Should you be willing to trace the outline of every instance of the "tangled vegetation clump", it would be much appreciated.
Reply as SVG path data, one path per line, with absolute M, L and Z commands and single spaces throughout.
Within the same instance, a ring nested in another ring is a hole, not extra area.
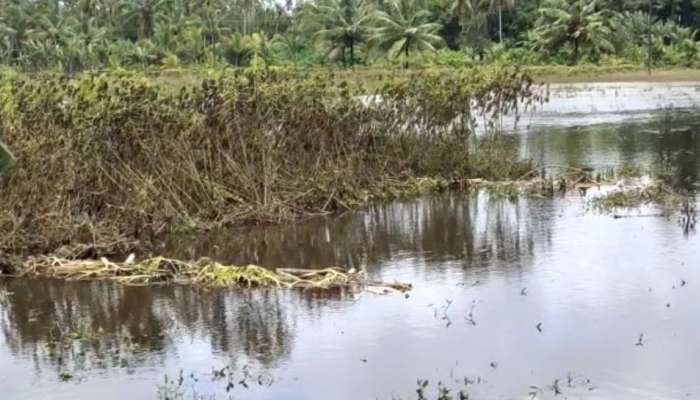
M 618 188 L 614 189 L 607 193 L 592 199 L 592 203 L 595 208 L 599 210 L 605 211 L 623 208 L 635 208 L 647 205 L 653 205 L 658 206 L 664 209 L 676 209 L 688 201 L 688 196 L 682 194 L 660 181 L 648 185 Z
M 187 262 L 160 257 L 150 258 L 137 262 L 131 257 L 123 262 L 113 262 L 104 258 L 97 260 L 72 260 L 46 256 L 31 257 L 21 265 L 15 267 L 14 276 L 38 276 L 69 280 L 84 280 L 107 279 L 126 285 L 146 285 L 162 283 L 188 283 L 206 287 L 245 287 L 310 288 L 325 289 L 341 287 L 346 288 L 370 288 L 373 292 L 406 291 L 411 290 L 411 284 L 396 283 L 371 282 L 364 271 L 348 270 L 336 267 L 321 269 L 270 269 L 255 265 L 241 266 L 224 265 L 206 258 L 193 262 Z
M 356 208 L 372 200 L 446 187 L 444 182 L 477 176 L 489 179 L 513 178 L 530 168 L 512 161 L 501 169 L 485 167 L 492 161 L 514 160 L 504 149 L 480 152 L 474 133 L 478 125 L 495 127 L 495 119 L 539 100 L 539 89 L 527 75 L 511 70 L 480 71 L 466 70 L 443 74 L 417 74 L 409 80 L 386 79 L 372 97 L 360 96 L 355 87 L 328 75 L 302 74 L 281 70 L 239 71 L 232 75 L 179 86 L 133 74 L 84 74 L 73 78 L 49 75 L 26 79 L 20 76 L 0 75 L 0 122 L 4 140 L 18 160 L 11 173 L 0 176 L 0 250 L 15 254 L 48 254 L 65 245 L 89 244 L 94 248 L 110 248 L 109 243 L 133 243 L 115 255 L 140 248 L 169 230 L 198 229 L 254 223 L 280 223 L 300 216 Z M 89 259 L 113 253 L 99 252 L 89 255 Z

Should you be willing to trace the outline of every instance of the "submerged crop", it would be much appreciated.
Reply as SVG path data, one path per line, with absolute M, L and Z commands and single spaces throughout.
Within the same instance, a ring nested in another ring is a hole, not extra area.
M 198 229 L 250 223 L 280 223 L 300 216 L 356 208 L 373 200 L 447 186 L 438 182 L 475 177 L 494 179 L 510 178 L 530 169 L 513 160 L 504 146 L 481 151 L 474 133 L 478 125 L 496 129 L 497 117 L 541 100 L 539 89 L 527 75 L 511 70 L 486 71 L 468 70 L 437 74 L 419 73 L 407 81 L 387 79 L 368 101 L 356 88 L 328 74 L 315 75 L 272 70 L 263 72 L 239 72 L 194 84 L 178 86 L 132 74 L 85 74 L 74 77 L 40 76 L 30 79 L 14 76 L 0 76 L 0 119 L 5 140 L 19 161 L 10 175 L 1 177 L 0 220 L 0 250 L 28 254 L 49 253 L 64 245 L 89 244 L 98 249 L 126 239 L 140 247 L 157 239 L 160 233 L 176 229 Z M 108 251 L 97 251 L 93 256 L 112 254 Z

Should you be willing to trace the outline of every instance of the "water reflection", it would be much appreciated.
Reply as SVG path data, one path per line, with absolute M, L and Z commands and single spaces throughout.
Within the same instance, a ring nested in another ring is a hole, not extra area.
M 660 219 L 615 219 L 583 213 L 584 201 L 577 196 L 538 200 L 496 200 L 485 192 L 470 196 L 447 196 L 375 206 L 367 212 L 345 215 L 336 226 L 323 219 L 302 226 L 274 229 L 197 243 L 184 251 L 205 253 L 229 243 L 231 250 L 218 253 L 222 257 L 256 257 L 266 263 L 340 264 L 350 260 L 376 277 L 414 282 L 417 286 L 408 299 L 401 296 L 380 297 L 344 292 L 197 290 L 187 286 L 121 287 L 104 282 L 76 283 L 18 280 L 2 282 L 0 369 L 11 375 L 0 387 L 13 398 L 37 398 L 50 391 L 52 398 L 89 398 L 106 385 L 110 390 L 103 400 L 130 397 L 151 399 L 162 375 L 193 371 L 200 375 L 201 392 L 227 396 L 221 385 L 208 380 L 212 370 L 228 365 L 265 371 L 274 383 L 243 389 L 253 398 L 391 398 L 395 394 L 414 394 L 416 379 L 484 378 L 471 390 L 473 394 L 509 398 L 524 395 L 532 384 L 542 388 L 572 372 L 578 381 L 592 380 L 594 384 L 577 386 L 584 396 L 591 385 L 601 386 L 607 397 L 638 399 L 637 380 L 646 380 L 643 396 L 676 394 L 672 386 L 694 391 L 694 374 L 679 372 L 672 376 L 661 372 L 675 365 L 693 372 L 697 359 L 684 356 L 700 350 L 689 337 L 698 318 L 692 306 L 697 297 L 692 285 L 700 280 L 695 270 L 681 267 L 693 263 L 697 235 L 684 238 L 675 221 Z M 78 384 L 62 384 L 56 375 L 64 370 L 85 379 Z M 73 331 L 86 332 L 84 340 L 56 341 L 58 329 L 68 335 Z M 643 348 L 634 345 L 641 332 L 646 336 Z
M 424 262 L 458 260 L 466 266 L 484 266 L 495 260 L 528 262 L 531 257 L 534 240 L 533 232 L 546 235 L 547 226 L 552 222 L 553 216 L 538 212 L 537 219 L 532 214 L 533 201 L 495 199 L 485 192 L 468 195 L 441 196 L 414 201 L 375 205 L 364 212 L 350 213 L 335 219 L 321 218 L 296 226 L 271 228 L 246 232 L 219 232 L 195 238 L 174 237 L 168 244 L 166 252 L 176 257 L 193 258 L 208 255 L 227 262 L 239 264 L 252 263 L 266 265 L 302 268 L 317 266 L 321 267 L 337 265 L 373 270 L 403 254 L 408 254 Z
M 118 286 L 107 282 L 68 283 L 49 280 L 8 280 L 1 285 L 0 324 L 5 342 L 13 357 L 31 359 L 36 369 L 75 372 L 164 365 L 169 358 L 180 356 L 183 338 L 205 342 L 207 351 L 237 364 L 253 363 L 268 369 L 277 368 L 289 359 L 295 340 L 298 316 L 320 319 L 325 310 L 351 307 L 357 295 L 342 290 L 304 293 L 272 290 L 243 291 L 233 290 L 204 291 L 182 286 L 168 286 L 151 288 Z M 523 200 L 512 201 L 495 199 L 485 192 L 467 196 L 446 196 L 406 202 L 376 205 L 366 212 L 352 213 L 335 220 L 321 219 L 302 225 L 232 234 L 221 234 L 195 241 L 175 241 L 170 255 L 177 257 L 207 255 L 230 262 L 303 267 L 311 266 L 346 265 L 363 268 L 376 275 L 382 274 L 385 265 L 409 260 L 415 273 L 447 274 L 458 265 L 466 269 L 486 269 L 502 265 L 515 265 L 516 271 L 531 264 L 534 254 L 535 242 L 546 243 L 553 216 L 542 212 L 540 204 Z
M 582 168 L 589 167 L 604 172 L 616 166 L 631 165 L 641 167 L 643 173 L 669 175 L 671 182 L 679 188 L 692 189 L 698 184 L 700 165 L 700 115 L 695 112 L 673 111 L 662 111 L 654 114 L 646 120 L 604 125 L 534 129 L 513 138 L 518 140 L 522 157 L 531 158 L 541 165 L 562 165 Z
M 183 336 L 207 338 L 211 351 L 234 357 L 243 355 L 248 360 L 269 368 L 277 365 L 288 357 L 295 333 L 294 320 L 288 315 L 285 305 L 289 303 L 288 294 L 276 291 L 235 292 L 229 291 L 200 292 L 184 286 L 173 286 L 154 289 L 121 287 L 107 282 L 69 283 L 47 280 L 11 280 L 3 283 L 0 287 L 2 302 L 0 309 L 0 324 L 6 346 L 14 356 L 33 360 L 36 369 L 54 368 L 58 371 L 74 372 L 93 369 L 124 368 L 135 364 L 157 366 L 162 364 L 164 358 L 177 355 L 179 346 L 174 342 Z M 306 302 L 307 307 L 314 307 L 314 302 Z

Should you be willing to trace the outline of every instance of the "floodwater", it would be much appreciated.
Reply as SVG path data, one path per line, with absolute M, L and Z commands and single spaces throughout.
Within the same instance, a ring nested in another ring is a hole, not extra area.
M 524 116 L 518 125 L 527 129 L 535 127 L 552 126 L 596 125 L 603 123 L 615 123 L 633 120 L 646 120 L 653 116 L 660 110 L 686 110 L 700 108 L 700 84 L 678 83 L 632 82 L 622 83 L 553 84 L 542 87 L 549 101 L 537 107 L 536 112 Z
M 428 379 L 427 394 L 434 394 L 438 380 L 455 391 L 466 390 L 473 399 L 661 399 L 700 398 L 700 312 L 700 239 L 693 230 L 680 225 L 676 218 L 614 218 L 590 210 L 587 199 L 576 193 L 545 199 L 504 200 L 483 192 L 467 195 L 447 195 L 376 205 L 365 211 L 288 227 L 277 227 L 172 240 L 162 251 L 183 258 L 209 256 L 222 261 L 298 267 L 339 265 L 365 269 L 373 279 L 411 282 L 415 286 L 409 296 L 362 293 L 271 290 L 203 290 L 184 286 L 124 287 L 106 282 L 67 283 L 48 280 L 0 280 L 0 391 L 2 399 L 269 399 L 416 399 L 417 379 Z M 510 136 L 523 155 L 548 165 L 562 164 L 599 169 L 631 164 L 671 174 L 679 185 L 692 190 L 698 182 L 699 119 L 691 112 L 657 112 L 644 117 L 626 111 L 614 117 L 620 120 L 578 125 L 565 124 L 535 124 Z

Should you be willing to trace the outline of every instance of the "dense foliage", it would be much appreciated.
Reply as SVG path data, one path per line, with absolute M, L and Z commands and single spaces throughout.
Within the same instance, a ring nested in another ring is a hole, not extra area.
M 301 1 L 221 0 L 0 0 L 0 63 L 31 70 L 50 69 L 69 71 L 125 67 L 156 67 L 173 68 L 185 65 L 232 66 L 261 65 L 371 64 L 375 63 L 400 65 L 409 62 L 456 66 L 484 62 L 520 63 L 531 64 L 597 62 L 642 64 L 650 52 L 655 65 L 693 65 L 698 62 L 698 45 L 695 34 L 700 25 L 700 0 L 305 0 Z
M 373 199 L 391 197 L 472 177 L 497 179 L 519 177 L 530 168 L 489 138 L 477 142 L 473 134 L 477 123 L 496 122 L 499 116 L 538 98 L 539 90 L 526 75 L 511 71 L 462 71 L 416 74 L 409 82 L 386 79 L 373 96 L 358 96 L 346 82 L 326 75 L 308 75 L 285 71 L 245 71 L 178 87 L 135 74 L 83 74 L 75 78 L 40 76 L 28 79 L 0 74 L 0 130 L 20 161 L 10 173 L 0 177 L 0 251 L 53 251 L 62 244 L 91 243 L 113 237 L 146 240 L 164 229 L 196 228 L 253 223 L 280 222 L 302 215 L 354 208 Z

